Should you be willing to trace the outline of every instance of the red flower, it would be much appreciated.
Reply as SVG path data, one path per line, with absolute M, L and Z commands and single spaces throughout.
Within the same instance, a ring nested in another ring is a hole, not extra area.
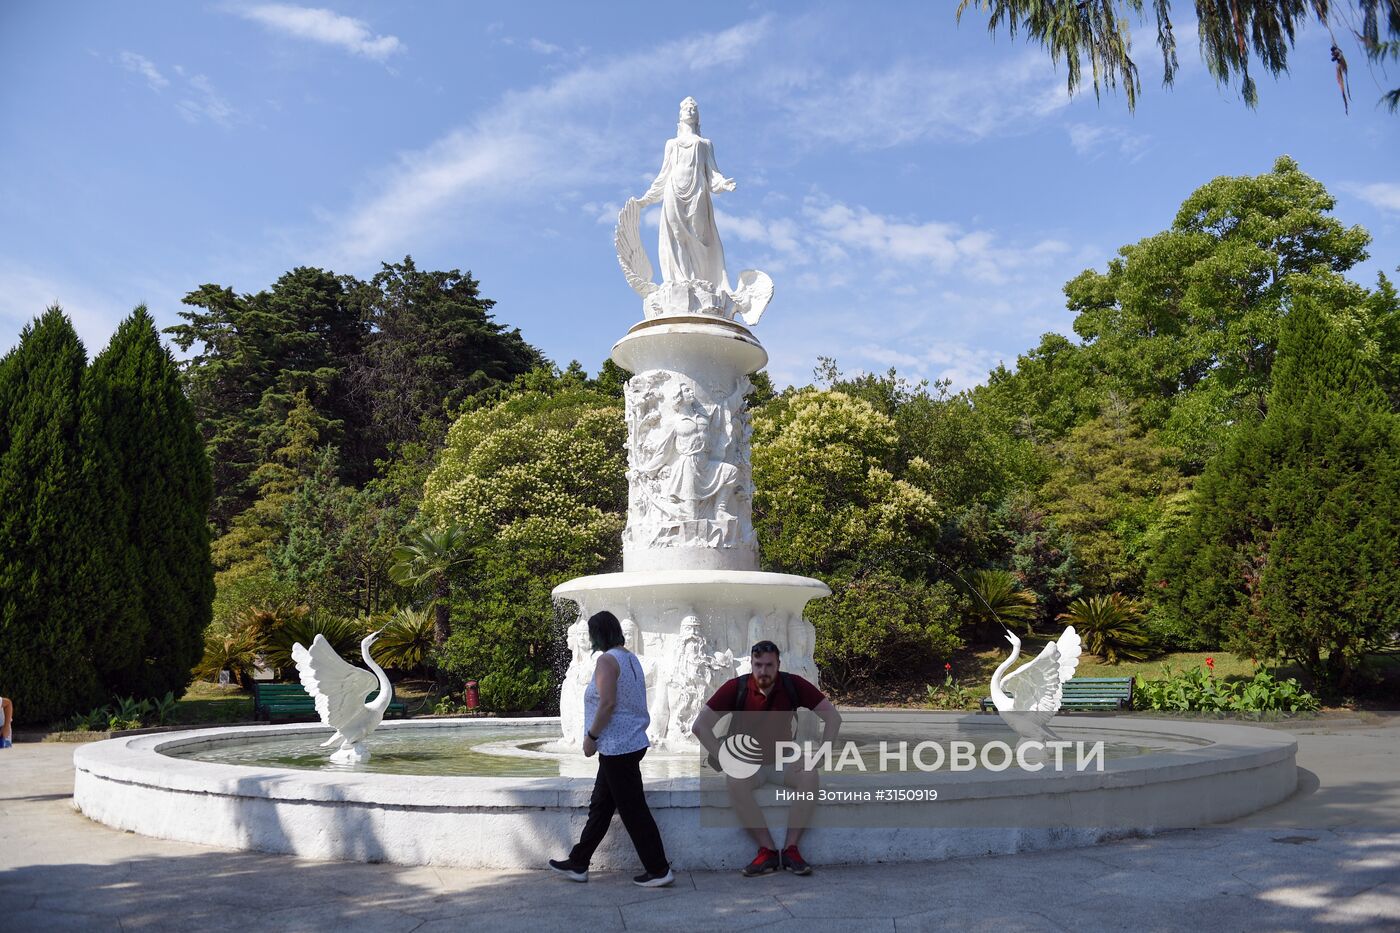
M 1214 657 L 1207 657 L 1205 660 L 1205 664 L 1213 671 L 1215 665 Z
M 952 663 L 949 662 L 945 663 L 945 671 L 950 671 L 951 669 L 951 664 Z

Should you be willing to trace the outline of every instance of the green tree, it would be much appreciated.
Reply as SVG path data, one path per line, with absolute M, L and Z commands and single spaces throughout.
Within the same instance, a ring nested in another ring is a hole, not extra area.
M 221 587 L 234 578 L 270 569 L 270 553 L 286 536 L 286 513 L 302 486 L 315 472 L 323 436 L 327 430 L 327 422 L 313 407 L 306 392 L 299 392 L 291 409 L 276 431 L 264 430 L 268 446 L 273 447 L 267 460 L 259 464 L 249 476 L 259 493 L 247 508 L 230 522 L 227 532 L 214 541 L 212 548 L 214 563 L 220 573 L 217 583 Z
M 899 385 L 874 381 L 855 387 L 865 398 L 839 391 L 810 388 L 787 391 L 753 412 L 754 521 L 764 569 L 820 577 L 832 587 L 832 596 L 809 605 L 807 613 L 817 630 L 816 660 L 836 683 L 850 685 L 886 675 L 895 660 L 906 667 L 942 656 L 961 644 L 958 632 L 966 606 L 951 587 L 933 577 L 937 562 L 933 555 L 946 514 L 928 488 L 936 482 L 933 469 L 918 455 L 903 462 L 896 420 L 876 408 L 894 400 Z
M 395 583 L 408 588 L 416 588 L 426 584 L 432 589 L 435 614 L 435 643 L 440 646 L 445 644 L 450 635 L 451 578 L 454 571 L 466 562 L 469 541 L 466 528 L 451 526 L 445 529 L 420 531 L 410 537 L 408 541 L 394 550 L 390 574 Z
M 105 528 L 103 552 L 118 574 L 104 587 L 103 636 L 94 658 L 106 689 L 114 694 L 157 697 L 170 690 L 179 695 L 189 683 L 190 672 L 203 651 L 203 634 L 211 619 L 213 579 L 207 519 L 211 495 L 210 471 L 190 402 L 184 397 L 179 370 L 143 305 L 119 326 L 107 348 L 93 360 L 84 387 L 83 443 L 89 488 L 100 491 Z
M 1094 416 L 1105 397 L 1105 382 L 1086 348 L 1059 334 L 1044 334 L 1037 347 L 1019 356 L 1014 370 L 1008 370 L 1002 363 L 992 370 L 986 383 L 971 390 L 970 396 L 976 407 L 995 412 L 1013 436 L 1038 444 L 1061 437 L 1074 427 Z
M 494 386 L 510 384 L 515 378 L 544 363 L 541 353 L 523 340 L 519 331 L 495 321 L 490 313 L 496 302 L 480 296 L 478 281 L 459 271 L 420 271 L 410 256 L 399 263 L 386 263 L 371 280 L 356 287 L 354 296 L 371 331 L 353 376 L 358 391 L 367 399 L 370 420 L 383 451 L 398 443 L 436 439 L 467 396 Z
M 1162 444 L 1155 432 L 1142 428 L 1125 403 L 1112 398 L 1101 415 L 1072 430 L 1065 438 L 1050 445 L 1051 473 L 1037 497 L 1057 527 L 1073 537 L 1075 557 L 1079 564 L 1078 582 L 1097 594 L 1119 590 L 1141 593 L 1147 555 L 1146 535 L 1171 500 L 1187 484 L 1179 466 L 1180 453 Z
M 1035 403 L 1027 415 L 1063 428 L 1067 421 L 1058 402 L 1078 385 L 1088 386 L 1097 406 L 1090 410 L 1079 400 L 1073 423 L 1080 424 L 1114 395 L 1134 404 L 1145 427 L 1162 429 L 1164 442 L 1182 450 L 1188 467 L 1195 471 L 1217 450 L 1230 425 L 1262 410 L 1270 383 L 1280 320 L 1297 292 L 1325 290 L 1336 296 L 1328 304 L 1362 319 L 1365 328 L 1378 329 L 1371 315 L 1385 316 L 1385 304 L 1341 274 L 1365 258 L 1369 235 L 1361 227 L 1345 227 L 1329 214 L 1336 202 L 1319 183 L 1304 174 L 1292 160 L 1282 156 L 1269 173 L 1250 177 L 1220 177 L 1197 189 L 1185 200 L 1169 230 L 1121 248 L 1104 273 L 1087 270 L 1065 286 L 1070 310 L 1077 312 L 1073 327 L 1084 343 L 1078 352 L 1061 346 L 1055 354 L 1073 365 L 1031 368 L 1018 391 L 1001 390 L 1002 401 Z M 1045 402 L 1058 414 L 1042 415 Z
M 1113 665 L 1123 660 L 1142 661 L 1150 654 L 1151 637 L 1142 629 L 1143 609 L 1140 603 L 1117 593 L 1106 594 L 1075 599 L 1067 611 L 1057 617 L 1060 622 L 1075 627 L 1082 638 L 1085 649 Z
M 999 505 L 993 517 L 1003 541 L 1000 552 L 1007 555 L 1008 565 L 1021 585 L 1035 593 L 1040 622 L 1049 622 L 1081 593 L 1082 587 L 1079 581 L 1082 571 L 1071 536 L 1060 528 L 1044 506 L 1036 503 L 1032 492 L 1021 490 L 1010 495 Z
M 1288 58 L 1298 31 L 1313 14 L 1332 39 L 1331 54 L 1344 107 L 1349 107 L 1348 65 L 1335 32 L 1354 35 L 1362 51 L 1374 61 L 1400 57 L 1400 4 L 1395 0 L 1356 0 L 1356 4 L 1301 0 L 1194 0 L 1194 15 L 1206 68 L 1222 87 L 1238 80 L 1242 98 L 1251 107 L 1258 105 L 1257 87 L 1249 67 L 1256 62 L 1275 77 L 1289 71 Z M 958 20 L 970 5 L 990 13 L 989 30 L 994 34 L 1003 27 L 1013 36 L 1020 30 L 1049 50 L 1053 61 L 1066 63 L 1070 94 L 1082 86 L 1084 58 L 1089 62 L 1093 93 L 1122 86 L 1129 109 L 1134 109 L 1140 89 L 1137 66 L 1131 56 L 1131 20 L 1143 19 L 1144 0 L 959 0 Z M 1170 87 L 1179 65 L 1171 17 L 1172 0 L 1152 0 L 1157 42 L 1163 61 L 1163 84 Z M 1400 88 L 1385 93 L 1382 99 L 1393 112 L 1400 104 Z
M 368 417 L 348 370 L 361 353 L 369 329 L 352 294 L 360 287 L 355 280 L 316 268 L 300 267 L 283 275 L 269 290 L 237 296 L 232 289 L 207 283 L 186 296 L 183 302 L 195 310 L 180 313 L 187 323 L 166 329 L 183 350 L 197 349 L 185 364 L 186 381 L 213 468 L 215 496 L 210 517 L 219 533 L 226 531 L 236 515 L 244 513 L 259 494 L 261 482 L 253 475 L 280 445 L 279 431 L 303 395 L 322 421 L 321 442 L 339 444 L 353 461 L 348 470 L 362 481 L 368 475 L 373 453 L 368 447 Z
M 928 489 L 933 482 L 933 469 L 919 456 L 903 465 L 899 464 L 899 438 L 894 421 L 867 401 L 839 391 L 808 388 L 783 394 L 753 414 L 754 521 L 766 570 L 823 575 L 844 571 L 855 577 L 867 566 L 923 567 L 921 555 L 931 551 L 945 513 Z
M 1179 619 L 1192 621 L 1239 653 L 1294 660 L 1329 691 L 1348 691 L 1367 653 L 1392 639 L 1400 621 L 1400 425 L 1351 335 L 1330 322 L 1337 310 L 1324 308 L 1310 296 L 1299 299 L 1288 316 L 1267 415 L 1244 426 L 1198 481 L 1189 516 L 1154 571 Z
M 1003 625 L 1011 626 L 1019 623 L 1029 627 L 1037 617 L 1037 598 L 1034 592 L 1023 587 L 1015 574 L 1004 570 L 981 569 L 970 573 L 967 578 L 967 584 L 971 590 L 969 603 L 972 614 L 983 620 L 985 631 L 998 632 Z
M 0 367 L 0 671 L 4 672 L 6 693 L 26 719 L 42 723 L 90 706 L 101 696 L 89 652 L 101 649 L 88 641 L 96 618 L 106 608 L 95 601 L 104 590 L 93 576 L 92 550 L 104 542 L 94 540 L 93 509 L 98 507 L 85 490 L 79 439 L 85 351 L 68 318 L 54 306 L 22 330 L 19 342 Z
M 620 401 L 560 372 L 540 369 L 517 380 L 515 391 L 490 399 L 479 395 L 450 428 L 444 449 L 425 486 L 420 515 L 428 527 L 464 526 L 472 542 L 467 578 L 456 601 L 458 625 L 441 656 L 443 667 L 460 676 L 482 677 L 493 669 L 529 681 L 550 667 L 558 636 L 551 597 L 553 587 L 571 578 L 620 567 L 622 533 L 627 508 L 626 428 Z

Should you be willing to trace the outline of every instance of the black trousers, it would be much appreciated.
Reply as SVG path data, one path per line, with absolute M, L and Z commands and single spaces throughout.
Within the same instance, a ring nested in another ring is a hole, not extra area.
M 664 874 L 669 868 L 659 830 L 646 802 L 639 765 L 647 749 L 620 755 L 598 755 L 599 767 L 589 807 L 589 816 L 578 843 L 569 854 L 573 864 L 587 866 L 606 834 L 615 811 L 619 814 L 646 871 L 653 874 Z

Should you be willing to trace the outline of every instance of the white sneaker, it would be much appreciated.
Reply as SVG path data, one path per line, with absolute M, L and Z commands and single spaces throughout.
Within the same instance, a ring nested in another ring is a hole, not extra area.
M 584 883 L 588 881 L 588 870 L 577 868 L 570 860 L 557 860 L 551 859 L 548 863 L 551 869 L 563 875 L 573 882 Z
M 671 885 L 674 881 L 674 873 L 668 868 L 664 875 L 655 875 L 648 872 L 633 878 L 634 884 L 644 887 L 662 887 Z

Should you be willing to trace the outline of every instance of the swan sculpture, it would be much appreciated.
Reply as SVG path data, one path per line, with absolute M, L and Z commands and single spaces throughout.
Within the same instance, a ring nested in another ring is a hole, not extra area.
M 1016 635 L 1008 631 L 1007 638 L 1012 646 L 1012 653 L 992 674 L 990 689 L 991 697 L 1002 719 L 1023 738 L 1045 741 L 1059 738 L 1046 725 L 1059 709 L 1062 701 L 1062 684 L 1073 677 L 1082 652 L 1080 638 L 1071 625 L 1057 640 L 1048 643 L 1038 656 L 1009 675 L 1003 676 L 1005 671 L 1019 658 L 1021 643 Z
M 316 635 L 309 649 L 298 643 L 293 646 L 292 653 L 303 687 L 313 699 L 322 722 L 337 731 L 321 747 L 327 747 L 339 742 L 341 746 L 330 756 L 333 763 L 355 763 L 369 760 L 370 754 L 363 744 L 364 739 L 380 724 L 392 699 L 392 686 L 386 674 L 370 655 L 370 646 L 383 629 L 365 637 L 361 643 L 362 658 L 371 671 L 356 667 L 343 660 L 321 633 Z M 365 702 L 376 688 L 380 691 L 373 702 Z

